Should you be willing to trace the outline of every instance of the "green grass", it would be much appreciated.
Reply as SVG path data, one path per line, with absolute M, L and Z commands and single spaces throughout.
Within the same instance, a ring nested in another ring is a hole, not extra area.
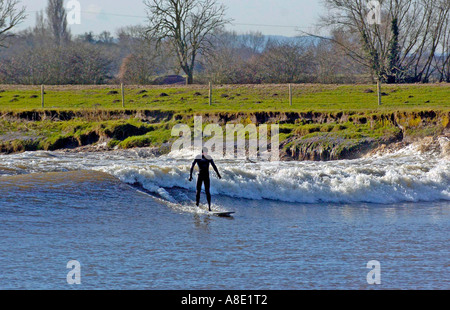
M 303 125 L 291 124 L 286 124 L 280 125 L 280 136 L 282 136 L 284 140 L 293 137 L 299 140 L 305 140 L 316 137 L 324 136 L 333 138 L 352 139 L 368 139 L 366 138 L 380 139 L 386 137 L 398 135 L 401 130 L 390 122 L 382 120 L 371 123 L 359 124 L 349 121 L 343 123 L 338 123 L 334 122 L 321 124 L 307 124 Z
M 109 147 L 128 148 L 154 146 L 158 147 L 175 139 L 171 134 L 172 127 L 177 123 L 183 122 L 192 127 L 194 114 L 213 115 L 220 112 L 234 115 L 239 112 L 249 113 L 258 112 L 322 112 L 328 119 L 322 122 L 291 118 L 287 124 L 280 120 L 280 139 L 285 149 L 301 147 L 327 147 L 327 143 L 336 144 L 332 147 L 339 152 L 358 146 L 367 139 L 381 141 L 398 136 L 401 131 L 393 122 L 380 116 L 399 111 L 398 123 L 405 128 L 404 133 L 412 137 L 436 136 L 449 126 L 450 84 L 428 85 L 383 85 L 383 106 L 378 106 L 375 85 L 293 85 L 293 106 L 289 105 L 287 85 L 237 85 L 215 86 L 213 93 L 213 105 L 208 104 L 208 90 L 206 86 L 149 87 L 127 87 L 125 110 L 140 110 L 169 111 L 178 117 L 149 122 L 141 119 L 134 112 L 120 120 L 109 120 L 109 114 L 103 112 L 122 110 L 120 90 L 107 86 L 46 86 L 45 109 L 41 109 L 40 87 L 0 85 L 0 113 L 48 110 L 80 111 L 83 116 L 66 121 L 53 120 L 27 121 L 18 117 L 13 122 L 0 118 L 0 152 L 32 150 L 53 150 L 71 146 L 88 145 L 93 141 L 106 141 Z M 437 116 L 432 119 L 422 115 L 419 111 L 435 111 Z M 239 119 L 244 126 L 251 123 L 250 115 Z M 245 131 L 237 134 L 249 136 Z M 339 145 L 338 140 L 347 141 Z M 342 111 L 347 118 L 341 118 Z
M 75 119 L 68 121 L 54 121 L 14 122 L 0 121 L 0 134 L 12 136 L 9 143 L 17 144 L 20 142 L 28 150 L 40 149 L 45 150 L 54 150 L 67 147 L 72 144 L 77 146 L 91 144 L 93 140 L 96 142 L 102 137 L 110 141 L 110 145 L 125 148 L 144 146 L 159 145 L 168 141 L 170 137 L 171 132 L 168 128 L 168 124 L 156 125 L 151 125 L 136 119 L 105 121 L 96 122 L 79 119 Z M 13 149 L 21 148 L 12 145 Z
M 208 90 L 206 86 L 152 87 L 127 87 L 126 92 L 126 109 L 147 109 L 152 110 L 175 111 L 187 113 L 196 112 L 280 111 L 378 111 L 428 109 L 450 109 L 450 84 L 414 85 L 384 85 L 382 91 L 385 93 L 382 106 L 378 106 L 377 101 L 376 89 L 374 85 L 293 85 L 293 106 L 289 105 L 287 85 L 237 85 L 215 86 L 213 92 L 213 104 L 209 107 L 208 100 Z M 46 89 L 45 102 L 45 108 L 50 109 L 122 109 L 120 90 L 109 86 L 53 86 Z M 0 110 L 20 110 L 41 109 L 40 87 L 24 86 L 0 86 Z M 160 96 L 163 92 L 168 96 Z M 117 94 L 110 94 L 116 90 Z

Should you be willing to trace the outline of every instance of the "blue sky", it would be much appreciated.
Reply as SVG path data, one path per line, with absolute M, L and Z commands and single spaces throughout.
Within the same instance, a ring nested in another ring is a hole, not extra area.
M 318 16 L 323 14 L 323 8 L 319 1 L 303 0 L 217 0 L 227 7 L 227 17 L 233 19 L 233 24 L 226 28 L 241 33 L 252 31 L 259 31 L 268 35 L 296 36 L 298 32 L 295 27 L 300 27 L 304 30 L 310 30 L 317 21 Z M 146 19 L 145 6 L 142 0 L 113 1 L 109 0 L 77 0 L 81 5 L 81 25 L 70 25 L 73 34 L 80 34 L 89 31 L 97 33 L 107 30 L 114 34 L 117 29 L 123 26 L 145 24 Z M 34 25 L 36 12 L 46 7 L 47 0 L 21 0 L 22 5 L 27 7 L 28 18 L 18 29 L 23 29 Z

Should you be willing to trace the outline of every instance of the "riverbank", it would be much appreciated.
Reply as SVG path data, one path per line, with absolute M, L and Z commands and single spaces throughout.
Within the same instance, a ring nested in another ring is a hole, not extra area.
M 193 127 L 193 115 L 202 116 L 204 125 L 212 123 L 224 126 L 230 123 L 247 125 L 280 124 L 280 147 L 282 160 L 322 160 L 355 159 L 381 148 L 400 143 L 405 144 L 427 137 L 434 139 L 441 136 L 450 136 L 450 103 L 448 97 L 450 86 L 446 84 L 433 85 L 396 85 L 384 87 L 383 106 L 378 107 L 372 85 L 294 85 L 293 105 L 286 104 L 285 85 L 216 86 L 213 104 L 209 105 L 204 95 L 204 86 L 180 87 L 135 87 L 128 90 L 128 102 L 136 107 L 114 108 L 108 102 L 115 96 L 121 96 L 109 87 L 83 86 L 54 86 L 47 89 L 46 98 L 58 99 L 59 107 L 39 109 L 31 101 L 36 100 L 36 90 L 30 86 L 0 86 L 0 152 L 8 154 L 17 152 L 43 150 L 90 151 L 103 151 L 141 147 L 151 147 L 157 156 L 169 152 L 171 143 L 178 138 L 171 135 L 172 128 L 177 124 L 186 124 Z M 81 98 L 86 103 L 79 105 Z
M 389 113 L 378 113 L 348 112 L 328 113 L 324 112 L 304 113 L 293 112 L 289 113 L 264 112 L 250 113 L 211 113 L 201 114 L 204 124 L 217 123 L 224 127 L 226 123 L 246 124 L 279 124 L 281 156 L 285 160 L 330 160 L 358 158 L 378 148 L 397 143 L 410 143 L 426 137 L 450 136 L 450 112 L 442 111 L 398 111 Z M 174 112 L 166 112 L 145 110 L 97 111 L 67 111 L 45 110 L 47 111 L 7 112 L 1 114 L 0 127 L 0 152 L 8 154 L 18 152 L 43 150 L 102 151 L 140 147 L 150 147 L 156 149 L 155 154 L 161 155 L 170 151 L 170 145 L 179 137 L 172 137 L 171 130 L 177 124 L 187 124 L 193 126 L 193 115 L 181 115 Z

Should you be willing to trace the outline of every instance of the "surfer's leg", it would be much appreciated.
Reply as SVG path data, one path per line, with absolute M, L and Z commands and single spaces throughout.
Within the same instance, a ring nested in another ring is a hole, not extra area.
M 205 189 L 205 191 L 208 203 L 209 209 L 210 212 L 211 210 L 211 202 L 210 185 L 210 181 L 209 177 L 208 177 L 204 179 Z
M 199 206 L 200 202 L 201 189 L 203 180 L 202 179 L 202 178 L 199 174 L 197 181 L 196 198 L 196 205 Z

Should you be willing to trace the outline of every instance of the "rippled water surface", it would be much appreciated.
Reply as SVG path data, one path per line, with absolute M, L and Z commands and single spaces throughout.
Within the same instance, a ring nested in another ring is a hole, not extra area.
M 194 206 L 194 184 L 187 181 L 189 159 L 154 158 L 138 152 L 88 154 L 30 153 L 0 157 L 0 289 L 333 289 L 369 289 L 373 288 L 428 289 L 449 289 L 450 170 L 448 159 L 438 156 L 423 157 L 406 150 L 393 155 L 360 160 L 326 163 L 298 163 L 256 164 L 229 161 L 217 162 L 224 180 L 212 179 L 214 209 L 219 210 L 235 210 L 234 218 L 215 217 Z M 381 264 L 381 284 L 375 287 L 367 284 L 367 261 L 376 260 Z M 67 263 L 77 259 L 81 265 L 81 286 L 67 285 Z

